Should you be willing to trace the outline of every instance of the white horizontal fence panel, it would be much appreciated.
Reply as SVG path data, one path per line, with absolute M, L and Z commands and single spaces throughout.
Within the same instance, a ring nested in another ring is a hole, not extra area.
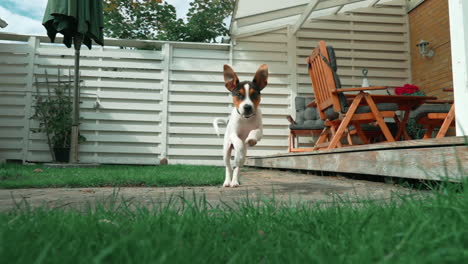
M 103 48 L 94 46 L 92 50 L 82 49 L 80 60 L 81 85 L 80 132 L 88 140 L 80 145 L 80 162 L 140 164 L 157 164 L 162 157 L 167 157 L 170 163 L 222 165 L 222 138 L 215 135 L 212 125 L 213 118 L 227 118 L 232 108 L 232 98 L 224 86 L 222 69 L 224 64 L 232 64 L 241 80 L 250 80 L 261 63 L 268 63 L 270 73 L 268 86 L 262 93 L 262 109 L 264 117 L 264 137 L 260 144 L 249 151 L 249 155 L 262 155 L 286 151 L 287 124 L 284 115 L 290 112 L 289 68 L 287 64 L 286 31 L 277 31 L 240 40 L 232 52 L 229 45 L 170 43 L 171 53 L 164 52 L 162 43 L 154 50 L 123 49 L 113 46 Z M 35 94 L 36 88 L 33 84 L 32 75 L 40 81 L 45 81 L 45 70 L 49 76 L 49 81 L 57 81 L 57 73 L 64 80 L 73 75 L 74 51 L 61 45 L 39 44 L 31 55 L 33 62 L 28 69 L 28 44 L 1 44 L 0 68 L 8 78 L 2 82 L 1 87 L 15 88 L 18 93 L 0 101 L 0 108 L 6 109 L 2 113 L 2 132 L 0 136 L 1 150 L 9 159 L 22 159 L 34 162 L 46 162 L 52 160 L 44 134 L 32 134 L 29 129 L 38 127 L 37 122 L 28 120 L 34 111 L 25 111 L 25 105 L 34 105 L 34 96 L 25 101 L 28 81 Z M 45 85 L 40 85 L 40 93 L 46 93 Z M 13 149 L 18 155 L 11 155 Z M 100 107 L 95 109 L 97 100 Z M 13 134 L 17 140 L 12 142 Z M 163 103 L 167 96 L 167 104 Z
M 362 83 L 362 69 L 367 67 L 369 83 L 373 86 L 387 86 L 391 87 L 400 86 L 406 83 L 410 80 L 409 62 L 410 58 L 408 43 L 408 30 L 406 9 L 403 1 L 398 0 L 393 2 L 382 3 L 375 7 L 364 8 L 352 10 L 345 14 L 322 17 L 312 21 L 307 21 L 297 33 L 297 72 L 298 94 L 304 96 L 313 96 L 313 92 L 305 58 L 310 55 L 312 51 L 316 46 L 319 40 L 324 40 L 335 48 L 337 58 L 338 72 L 343 87 L 360 87 Z
M 81 98 L 80 113 L 81 122 L 80 127 L 80 133 L 86 138 L 86 142 L 80 144 L 79 153 L 80 162 L 112 163 L 123 164 L 158 164 L 161 152 L 162 77 L 162 62 L 164 58 L 160 50 L 121 49 L 114 46 L 104 48 L 94 46 L 92 50 L 82 49 L 80 59 Z M 60 71 L 62 78 L 67 79 L 74 64 L 74 51 L 59 45 L 40 44 L 36 52 L 34 73 L 39 81 L 45 81 L 45 71 L 54 76 L 49 76 L 49 81 L 57 81 L 57 71 Z M 28 161 L 50 161 L 50 155 L 44 135 L 31 134 Z M 37 127 L 37 123 L 33 122 L 32 128 Z M 99 108 L 95 108 L 96 102 L 99 102 Z M 72 69 L 71 75 L 75 75 Z
M 29 104 L 28 99 L 31 95 L 29 92 L 31 87 L 28 81 L 28 72 L 33 62 L 33 48 L 34 43 L 0 43 L 0 161 L 9 159 L 16 160 L 23 160 L 26 140 L 25 135 L 28 129 L 28 118 Z
M 188 164 L 203 164 L 222 165 L 222 137 L 217 137 L 212 126 L 213 118 L 227 118 L 230 111 L 228 96 L 228 92 L 224 86 L 223 71 L 223 65 L 229 63 L 229 46 L 214 50 L 208 47 L 195 49 L 175 46 L 172 50 L 172 56 L 169 65 L 170 71 L 169 76 L 167 150 L 167 156 L 169 163 Z
M 286 116 L 292 113 L 291 102 L 291 95 L 292 95 L 290 78 L 291 70 L 288 64 L 288 48 L 287 31 L 284 29 L 237 39 L 233 50 L 234 70 L 238 72 L 241 80 L 252 80 L 256 71 L 261 64 L 267 64 L 269 68 L 269 73 L 268 84 L 261 93 L 262 94 L 260 106 L 262 110 L 264 131 L 262 140 L 254 147 L 249 149 L 247 155 L 250 156 L 269 155 L 279 153 L 283 153 L 287 151 L 288 123 Z

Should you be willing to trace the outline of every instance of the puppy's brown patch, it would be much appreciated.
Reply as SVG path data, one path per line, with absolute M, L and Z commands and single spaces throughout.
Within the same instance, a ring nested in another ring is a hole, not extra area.
M 235 96 L 233 96 L 233 103 L 236 108 L 240 108 L 239 107 L 242 102 L 242 101 L 239 97 Z
M 233 102 L 236 108 L 239 108 L 241 103 L 243 102 L 245 98 L 246 92 L 242 85 L 238 85 L 232 92 L 233 98 Z
M 255 107 L 256 109 L 260 103 L 261 99 L 261 97 L 258 91 L 253 90 L 255 89 L 250 89 L 249 92 L 249 96 Z

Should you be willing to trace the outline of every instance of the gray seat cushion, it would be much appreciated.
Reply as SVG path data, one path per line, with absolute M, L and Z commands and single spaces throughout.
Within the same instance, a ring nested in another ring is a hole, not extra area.
M 324 127 L 324 121 L 322 120 L 308 120 L 301 124 L 294 124 L 290 125 L 290 129 L 299 130 L 309 130 L 307 129 L 322 130 Z
M 410 118 L 414 118 L 414 119 L 418 120 L 424 117 L 429 113 L 446 113 L 450 112 L 451 104 L 424 104 L 419 107 L 410 113 Z
M 317 108 L 311 107 L 306 107 L 307 103 L 312 100 L 304 97 L 296 97 L 295 100 L 296 113 L 296 117 L 295 124 L 290 125 L 290 129 L 300 129 L 304 130 L 309 129 L 324 129 L 324 121 L 320 120 Z
M 378 103 L 380 104 L 376 104 L 377 108 L 381 111 L 394 111 L 398 110 L 398 105 L 394 103 Z M 332 107 L 329 108 L 325 110 L 325 112 L 326 117 L 330 120 L 338 119 L 339 115 L 337 112 L 336 113 Z M 358 107 L 355 113 L 367 113 L 371 112 L 370 107 L 368 106 L 361 106 L 359 107 Z

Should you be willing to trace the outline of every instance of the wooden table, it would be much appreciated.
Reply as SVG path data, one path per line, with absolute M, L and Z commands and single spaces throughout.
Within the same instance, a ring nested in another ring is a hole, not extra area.
M 394 103 L 398 105 L 398 110 L 404 111 L 404 116 L 400 121 L 398 125 L 398 131 L 395 139 L 399 140 L 403 136 L 407 140 L 411 139 L 406 131 L 406 127 L 411 110 L 413 110 L 423 104 L 429 100 L 437 100 L 437 97 L 429 96 L 421 96 L 399 95 L 382 95 L 372 94 L 372 98 L 376 104 L 381 103 Z M 357 94 L 346 94 L 347 100 L 352 101 Z

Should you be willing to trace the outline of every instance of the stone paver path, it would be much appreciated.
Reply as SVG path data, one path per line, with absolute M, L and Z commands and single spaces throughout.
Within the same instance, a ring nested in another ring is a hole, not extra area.
M 212 206 L 222 203 L 235 203 L 248 197 L 252 199 L 273 197 L 277 200 L 286 201 L 329 202 L 337 195 L 351 199 L 362 198 L 377 200 L 388 200 L 394 192 L 403 193 L 418 193 L 417 191 L 386 183 L 350 179 L 343 177 L 319 176 L 287 171 L 254 169 L 250 168 L 243 168 L 241 172 L 241 186 L 237 188 L 224 188 L 220 186 L 198 187 L 166 187 L 152 188 L 142 187 L 108 188 L 58 188 L 36 189 L 0 189 L 0 211 L 4 211 L 14 207 L 25 200 L 31 207 L 46 206 L 54 208 L 61 207 L 83 208 L 88 205 L 93 205 L 97 202 L 103 203 L 111 201 L 115 197 L 128 201 L 134 204 L 149 206 L 166 203 L 170 197 L 180 200 L 181 196 L 190 201 L 194 197 L 205 197 Z

